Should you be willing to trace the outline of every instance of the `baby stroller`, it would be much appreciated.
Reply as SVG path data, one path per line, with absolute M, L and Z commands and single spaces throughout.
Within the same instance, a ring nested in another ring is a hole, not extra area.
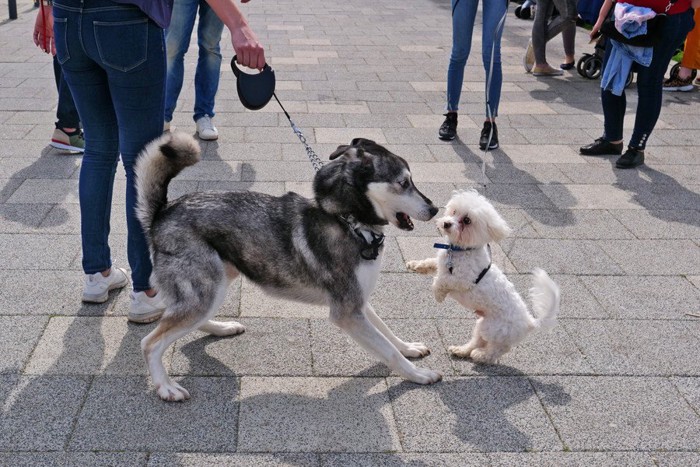
M 593 54 L 584 53 L 578 61 L 576 65 L 576 69 L 580 76 L 589 79 L 597 79 L 601 77 L 603 66 L 603 61 L 606 45 L 606 38 L 601 35 L 596 40 Z M 580 20 L 577 24 L 585 26 L 594 24 L 597 20 L 603 0 L 578 0 L 577 7 Z M 629 86 L 632 82 L 634 77 L 634 73 L 630 72 L 625 83 L 625 87 Z
M 515 8 L 514 13 L 517 18 L 522 19 L 534 19 L 534 10 L 536 6 L 536 0 L 525 0 L 521 5 Z

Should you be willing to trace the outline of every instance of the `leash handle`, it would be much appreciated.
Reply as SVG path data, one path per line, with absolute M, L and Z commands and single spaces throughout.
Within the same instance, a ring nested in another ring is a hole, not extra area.
M 291 119 L 290 115 L 288 113 L 277 97 L 274 92 L 273 95 L 289 121 L 292 129 L 299 139 L 304 146 L 308 157 L 315 171 L 319 171 L 323 166 L 323 162 L 317 154 L 313 150 L 307 142 L 305 137 L 302 132 Z

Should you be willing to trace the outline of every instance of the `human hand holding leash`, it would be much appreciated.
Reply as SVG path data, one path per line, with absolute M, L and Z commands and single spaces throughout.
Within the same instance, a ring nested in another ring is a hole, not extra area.
M 52 7 L 49 5 L 44 5 L 43 0 L 37 14 L 33 34 L 33 40 L 35 45 L 39 47 L 46 53 L 56 54 L 55 44 L 53 34 L 53 22 Z
M 230 31 L 231 35 L 231 41 L 239 64 L 254 69 L 262 70 L 265 64 L 264 48 L 259 42 L 256 35 L 250 27 L 247 20 L 233 0 L 207 0 L 207 2 Z M 241 3 L 246 3 L 250 0 L 241 0 Z

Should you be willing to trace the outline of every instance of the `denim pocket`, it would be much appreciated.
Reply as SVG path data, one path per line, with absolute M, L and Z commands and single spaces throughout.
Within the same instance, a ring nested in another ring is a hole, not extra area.
M 54 38 L 56 50 L 56 57 L 60 65 L 65 64 L 70 58 L 67 43 L 67 18 L 54 18 Z
M 148 37 L 148 18 L 118 22 L 103 22 L 93 21 L 94 33 L 100 59 L 104 65 L 119 71 L 128 72 L 147 61 Z

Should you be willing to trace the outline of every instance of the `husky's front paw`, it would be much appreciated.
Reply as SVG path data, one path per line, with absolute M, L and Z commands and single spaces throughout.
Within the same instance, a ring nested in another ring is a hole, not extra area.
M 169 381 L 160 385 L 156 388 L 159 396 L 162 400 L 172 402 L 176 402 L 183 401 L 190 398 L 190 395 L 188 391 L 177 383 L 172 381 Z
M 421 343 L 405 343 L 405 347 L 401 348 L 400 351 L 403 356 L 410 358 L 418 358 L 426 356 L 430 354 L 430 350 L 425 344 Z
M 415 383 L 424 385 L 437 383 L 442 379 L 442 375 L 438 372 L 423 368 L 417 368 L 417 366 L 412 374 L 406 376 L 407 379 Z

